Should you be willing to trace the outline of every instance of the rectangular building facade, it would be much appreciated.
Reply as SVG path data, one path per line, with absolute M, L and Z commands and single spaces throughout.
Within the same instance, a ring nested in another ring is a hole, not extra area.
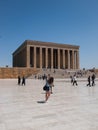
M 16 50 L 13 54 L 13 67 L 30 67 L 43 69 L 41 68 L 61 69 L 79 69 L 79 46 L 74 45 L 62 44 L 55 43 L 49 42 L 36 41 L 30 40 L 26 40 L 20 47 L 16 49 Z

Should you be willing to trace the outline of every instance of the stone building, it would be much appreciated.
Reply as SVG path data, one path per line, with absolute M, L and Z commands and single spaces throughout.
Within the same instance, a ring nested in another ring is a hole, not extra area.
M 23 44 L 13 52 L 13 67 L 25 67 L 40 68 L 40 69 L 44 68 L 48 68 L 55 69 L 53 68 L 60 69 L 79 69 L 79 46 L 74 45 L 62 44 L 55 43 L 49 42 L 36 41 L 30 40 L 25 40 Z

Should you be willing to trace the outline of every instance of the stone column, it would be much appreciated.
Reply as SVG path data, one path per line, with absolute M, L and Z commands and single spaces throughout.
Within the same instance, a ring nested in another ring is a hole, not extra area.
M 76 56 L 76 69 L 79 69 L 80 68 L 79 61 L 79 51 L 77 49 Z
M 51 69 L 53 69 L 53 48 L 51 48 Z
M 36 68 L 36 47 L 34 45 L 34 68 Z
M 60 49 L 58 49 L 58 57 L 57 55 L 58 59 L 58 69 L 60 69 Z
M 70 69 L 70 50 L 68 50 L 68 69 Z
M 63 50 L 63 67 L 65 70 L 65 50 Z
M 26 54 L 27 58 L 26 59 L 26 67 L 30 67 L 30 46 L 27 45 L 27 49 L 26 52 L 27 50 Z
M 42 70 L 42 47 L 40 47 L 40 67 Z
M 76 51 L 74 51 L 74 69 L 76 69 Z
M 48 48 L 46 48 L 45 51 L 45 57 L 46 69 L 48 66 Z
M 75 69 L 75 65 L 74 58 L 74 50 L 72 50 L 72 69 Z

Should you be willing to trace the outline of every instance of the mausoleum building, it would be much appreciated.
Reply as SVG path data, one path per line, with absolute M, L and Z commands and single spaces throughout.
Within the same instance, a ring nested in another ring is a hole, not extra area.
M 43 68 L 60 69 L 79 69 L 79 46 L 75 45 L 61 44 L 49 42 L 36 41 L 30 40 L 25 40 L 23 44 L 18 48 L 17 48 L 13 54 L 13 67 L 27 67 L 38 68 L 42 69 Z

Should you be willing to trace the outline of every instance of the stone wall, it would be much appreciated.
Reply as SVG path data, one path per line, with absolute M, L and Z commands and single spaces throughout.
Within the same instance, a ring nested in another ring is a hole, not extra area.
M 20 67 L 14 67 L 12 68 L 0 68 L 0 77 L 1 79 L 6 78 L 17 78 L 19 76 L 23 77 L 21 76 L 25 75 L 23 76 L 27 77 L 33 74 L 34 75 L 38 73 L 40 71 L 38 69 L 28 68 L 22 67 L 18 68 Z

